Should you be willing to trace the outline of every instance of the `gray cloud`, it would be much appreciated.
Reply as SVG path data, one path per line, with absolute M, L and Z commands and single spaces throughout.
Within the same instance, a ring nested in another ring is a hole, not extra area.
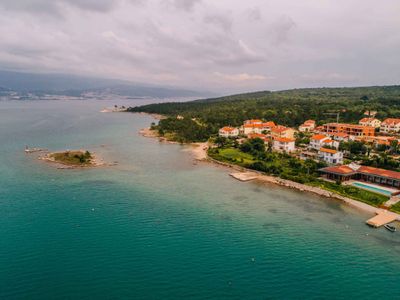
M 397 83 L 400 79 L 400 41 L 398 12 L 400 5 L 397 0 L 388 0 L 379 6 L 372 0 L 363 1 L 362 12 L 355 14 L 351 12 L 361 9 L 358 0 L 350 0 L 340 4 L 333 0 L 299 0 L 297 6 L 288 0 L 251 0 L 244 2 L 225 0 L 55 0 L 1 0 L 0 5 L 0 68 L 33 71 L 61 72 L 119 78 L 128 80 L 223 91 L 227 93 L 258 89 L 274 89 L 307 86 L 386 84 Z

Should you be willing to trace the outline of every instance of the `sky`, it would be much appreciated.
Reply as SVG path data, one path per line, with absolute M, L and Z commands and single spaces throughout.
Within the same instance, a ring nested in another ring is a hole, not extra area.
M 400 0 L 394 0 L 149 0 L 0 0 L 0 69 L 35 72 L 52 72 L 102 77 L 224 93 L 230 93 L 260 90 L 274 90 L 304 87 L 384 85 L 400 84 Z

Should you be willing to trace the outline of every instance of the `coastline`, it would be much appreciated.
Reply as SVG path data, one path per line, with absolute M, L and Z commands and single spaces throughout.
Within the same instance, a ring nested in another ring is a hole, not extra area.
M 388 210 L 375 207 L 360 201 L 355 200 L 323 189 L 318 187 L 314 187 L 288 180 L 268 175 L 252 170 L 241 167 L 236 165 L 218 161 L 208 156 L 207 151 L 209 147 L 208 141 L 204 143 L 194 143 L 186 144 L 190 146 L 189 149 L 196 160 L 199 161 L 209 162 L 216 165 L 231 169 L 244 174 L 245 173 L 253 180 L 265 185 L 274 184 L 304 192 L 308 192 L 323 197 L 338 200 L 352 207 L 375 215 L 384 212 L 389 212 Z M 144 137 L 159 138 L 159 142 L 166 142 L 172 144 L 176 142 L 166 140 L 165 138 L 161 138 L 150 128 L 140 129 L 139 133 Z M 238 180 L 245 181 L 249 180 L 242 180 L 237 176 L 230 172 L 231 176 Z M 390 213 L 397 214 L 397 221 L 400 221 L 400 214 L 392 212 Z

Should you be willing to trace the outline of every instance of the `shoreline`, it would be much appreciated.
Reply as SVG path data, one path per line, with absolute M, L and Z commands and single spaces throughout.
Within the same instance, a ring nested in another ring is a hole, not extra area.
M 281 178 L 268 175 L 252 170 L 241 167 L 236 165 L 218 161 L 208 156 L 207 151 L 209 147 L 208 141 L 204 143 L 191 143 L 186 145 L 190 146 L 190 150 L 195 159 L 194 160 L 207 162 L 237 171 L 244 174 L 245 173 L 255 181 L 259 182 L 265 185 L 269 184 L 273 184 L 303 192 L 308 192 L 326 198 L 338 200 L 352 207 L 375 215 L 384 212 L 389 212 L 397 215 L 397 221 L 400 221 L 400 214 L 372 206 L 363 202 L 359 201 L 322 189 L 322 188 L 310 186 Z M 165 142 L 173 144 L 177 142 L 167 141 L 164 137 L 161 141 L 160 137 L 149 128 L 140 129 L 140 134 L 146 137 L 159 138 L 159 142 Z M 229 175 L 240 181 L 250 181 L 248 180 L 242 180 L 230 173 Z

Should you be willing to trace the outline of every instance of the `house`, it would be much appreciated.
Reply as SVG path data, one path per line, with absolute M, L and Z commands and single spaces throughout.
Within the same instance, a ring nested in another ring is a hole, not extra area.
M 400 186 L 400 172 L 393 171 L 377 168 L 366 166 L 362 166 L 358 165 L 351 163 L 353 164 L 339 166 L 335 166 L 324 168 L 319 170 L 323 175 L 329 179 L 334 180 L 342 181 L 355 180 L 360 180 L 373 183 L 399 188 Z
M 220 129 L 219 130 L 219 136 L 228 138 L 233 137 L 237 137 L 239 134 L 239 129 L 237 128 L 226 126 Z
M 321 134 L 315 134 L 317 135 L 313 135 L 310 139 L 310 148 L 317 150 L 324 146 L 323 141 L 327 140 L 331 140 L 330 139 L 328 136 Z
M 276 124 L 272 121 L 267 121 L 269 122 L 262 123 L 262 130 L 267 132 L 271 132 L 272 128 L 276 127 Z
M 253 133 L 256 133 L 261 134 L 263 130 L 263 126 L 262 123 L 248 124 L 250 123 L 243 125 L 243 133 L 246 135 Z
M 351 136 L 374 136 L 375 134 L 375 128 L 371 126 L 365 126 L 352 124 L 340 123 L 328 123 L 323 125 L 323 131 L 328 134 L 338 133 L 340 132 L 345 133 Z
M 336 141 L 341 142 L 345 142 L 349 141 L 350 137 L 348 134 L 341 132 L 337 133 L 334 133 L 330 134 L 331 138 L 335 140 Z
M 332 147 L 338 149 L 339 147 L 339 142 L 328 138 L 329 139 L 325 139 L 320 142 L 321 146 L 326 148 L 327 147 Z
M 261 124 L 263 123 L 262 120 L 256 119 L 250 119 L 252 120 L 248 120 L 244 121 L 244 125 L 248 125 Z
M 324 148 L 320 148 L 318 154 L 319 158 L 329 164 L 342 164 L 343 162 L 343 153 L 340 151 L 339 151 L 332 149 Z
M 396 133 L 400 132 L 400 119 L 394 118 L 387 118 L 381 123 L 380 132 L 387 133 Z
M 280 125 L 273 127 L 271 130 L 271 135 L 274 137 L 281 137 L 293 139 L 294 137 L 295 130 L 291 128 L 286 127 L 281 125 Z
M 359 125 L 366 126 L 370 126 L 375 128 L 379 128 L 381 125 L 381 121 L 375 118 L 369 117 L 365 117 L 367 118 L 363 118 L 359 121 Z
M 364 115 L 371 117 L 375 117 L 377 115 L 377 111 L 366 111 L 365 110 Z
M 316 122 L 313 120 L 308 120 L 303 123 L 303 124 L 299 126 L 299 131 L 302 132 L 310 132 L 314 130 L 316 126 Z
M 282 137 L 274 137 L 272 147 L 273 150 L 277 151 L 288 152 L 288 153 L 292 152 L 296 150 L 295 145 L 295 139 L 288 138 Z

